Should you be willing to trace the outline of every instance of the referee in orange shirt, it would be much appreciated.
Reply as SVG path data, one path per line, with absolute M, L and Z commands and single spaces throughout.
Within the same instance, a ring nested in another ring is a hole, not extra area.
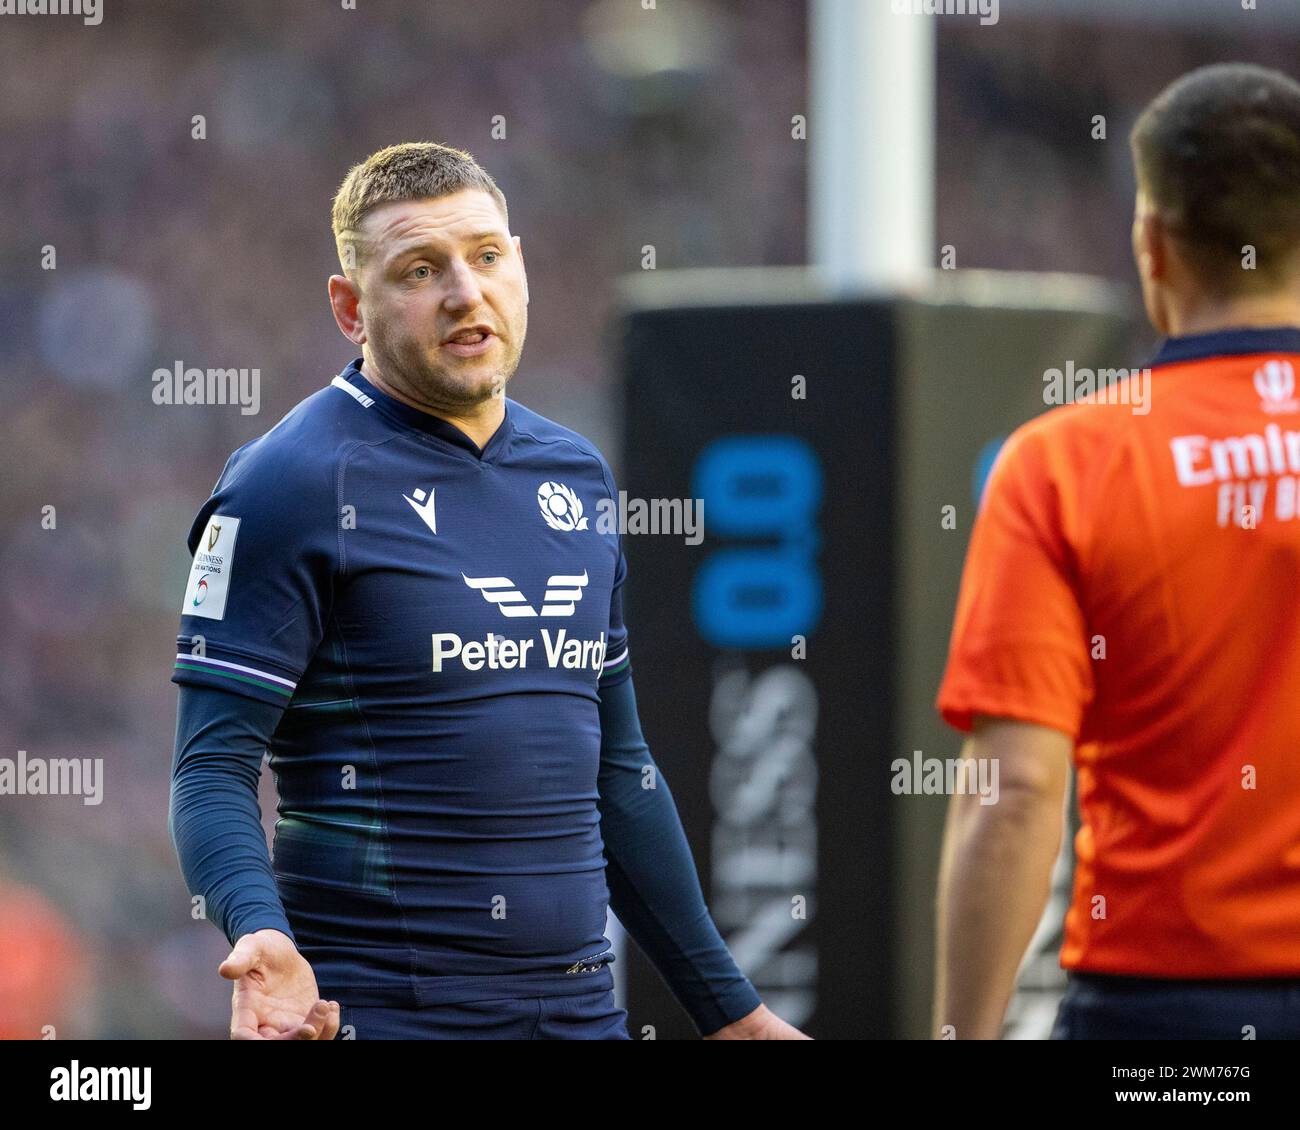
M 963 757 L 997 759 L 1001 794 L 996 805 L 954 795 L 949 809 L 939 877 L 935 1035 L 996 1039 L 1024 952 L 1043 912 L 1061 840 L 1070 764 L 1076 768 L 1080 815 L 1074 887 L 1060 960 L 1070 977 L 1052 1038 L 1300 1038 L 1300 387 L 1300 85 L 1280 73 L 1244 64 L 1197 69 L 1170 86 L 1143 113 L 1130 136 L 1138 183 L 1133 242 L 1147 313 L 1165 344 L 1125 394 L 1055 408 L 1017 430 L 997 456 L 972 534 L 938 706 L 947 723 L 968 734 Z

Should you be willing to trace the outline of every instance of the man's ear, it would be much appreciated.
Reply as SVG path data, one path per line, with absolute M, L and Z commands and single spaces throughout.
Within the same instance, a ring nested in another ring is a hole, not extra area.
M 1141 274 L 1145 278 L 1152 280 L 1162 280 L 1166 277 L 1169 266 L 1168 259 L 1172 235 L 1164 221 L 1146 196 L 1139 193 L 1136 204 L 1133 233 L 1133 252 Z
M 528 287 L 526 272 L 520 237 L 516 235 L 511 237 L 520 261 L 521 271 L 521 275 L 523 279 L 525 304 L 526 306 L 529 300 Z
M 367 340 L 363 315 L 360 309 L 361 296 L 359 286 L 353 281 L 342 275 L 331 275 L 328 281 L 328 294 L 333 314 L 337 324 L 344 336 L 357 345 L 365 344 Z

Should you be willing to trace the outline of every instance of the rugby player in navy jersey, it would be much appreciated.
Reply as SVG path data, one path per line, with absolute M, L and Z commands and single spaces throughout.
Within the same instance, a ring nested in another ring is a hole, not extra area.
M 807 1038 L 770 1012 L 732 959 L 710 918 L 667 782 L 655 769 L 638 721 L 620 599 L 626 568 L 618 534 L 597 526 L 598 502 L 618 498 L 610 469 L 593 444 L 503 395 L 524 346 L 528 295 L 522 252 L 499 188 L 468 154 L 424 142 L 385 148 L 349 172 L 334 201 L 333 228 L 344 272 L 328 281 L 335 321 L 362 356 L 230 459 L 188 534 L 194 561 L 186 590 L 173 680 L 181 685 L 169 825 L 185 880 L 234 947 L 219 972 L 233 982 L 232 1038 L 334 1039 L 344 1025 L 358 1038 L 628 1038 L 625 1011 L 614 1005 L 605 915 L 609 904 L 707 1038 Z M 280 792 L 272 863 L 261 829 L 256 787 L 265 750 Z

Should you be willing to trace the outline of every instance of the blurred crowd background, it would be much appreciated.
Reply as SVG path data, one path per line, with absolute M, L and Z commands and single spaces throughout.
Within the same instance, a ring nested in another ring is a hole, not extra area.
M 361 0 L 354 12 L 334 0 L 105 0 L 103 23 L 90 28 L 74 17 L 0 17 L 0 386 L 0 756 L 103 758 L 105 799 L 0 796 L 0 1035 L 115 1037 L 222 1036 L 230 992 L 215 970 L 229 948 L 213 925 L 194 921 L 166 826 L 176 690 L 169 680 L 188 556 L 184 536 L 231 450 L 266 429 L 353 359 L 326 306 L 326 277 L 337 268 L 329 226 L 330 198 L 349 166 L 393 141 L 432 139 L 471 150 L 504 188 L 527 259 L 531 293 L 529 341 L 511 395 L 592 437 L 619 470 L 620 404 L 612 350 L 618 277 L 642 268 L 643 247 L 654 246 L 657 268 L 787 265 L 805 262 L 807 143 L 791 138 L 791 116 L 808 112 L 807 6 L 798 0 L 662 0 L 649 12 L 636 0 Z M 1139 107 L 1175 75 L 1204 62 L 1241 57 L 1294 72 L 1300 35 L 1243 21 L 1231 36 L 1193 21 L 1105 24 L 1005 3 L 996 28 L 958 17 L 938 20 L 937 243 L 956 247 L 959 267 L 1073 271 L 1130 281 L 1128 128 Z M 153 404 L 151 373 L 176 365 L 261 370 L 261 410 Z M 274 792 L 263 779 L 263 817 L 274 820 Z M 1095 114 L 1106 115 L 1108 141 L 1092 139 Z M 206 139 L 192 137 L 194 115 L 204 115 Z

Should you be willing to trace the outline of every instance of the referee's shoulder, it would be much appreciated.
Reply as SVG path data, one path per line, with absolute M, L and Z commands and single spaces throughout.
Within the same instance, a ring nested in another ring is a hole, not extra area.
M 989 481 L 997 480 L 1001 490 L 1013 485 L 1033 495 L 1062 492 L 1081 499 L 1093 497 L 1096 485 L 1105 480 L 1117 457 L 1136 436 L 1136 432 L 1145 416 L 1135 416 L 1128 406 L 1080 401 L 1052 407 L 1014 429 L 1000 448 Z
M 1135 413 L 1133 403 L 1127 399 L 1111 403 L 1083 399 L 1074 402 L 1054 406 L 1017 427 L 1008 438 L 1007 445 L 1025 446 L 1030 449 L 1049 450 L 1086 457 L 1117 444 L 1147 417 L 1139 408 Z

